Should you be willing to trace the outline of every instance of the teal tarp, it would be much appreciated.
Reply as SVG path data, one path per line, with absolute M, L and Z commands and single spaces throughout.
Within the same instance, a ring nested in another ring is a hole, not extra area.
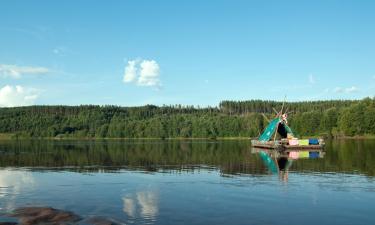
M 260 151 L 259 153 L 260 157 L 264 163 L 267 168 L 268 168 L 271 173 L 276 174 L 278 171 L 278 169 L 276 165 L 272 159 L 270 155 L 269 155 L 265 152 L 264 151 Z
M 278 130 L 278 127 L 281 121 L 283 120 L 279 118 L 276 118 L 272 120 L 261 135 L 258 140 L 261 141 L 269 141 L 272 137 L 274 133 Z M 282 133 L 280 133 L 281 136 L 285 135 L 286 138 L 286 136 L 285 132 L 294 136 L 293 132 L 292 132 L 291 128 L 284 123 L 282 123 L 283 129 L 285 129 L 284 134 Z
M 274 133 L 277 129 L 278 125 L 281 120 L 280 118 L 276 118 L 275 120 L 274 118 L 266 128 L 262 134 L 259 138 L 259 141 L 269 141 Z

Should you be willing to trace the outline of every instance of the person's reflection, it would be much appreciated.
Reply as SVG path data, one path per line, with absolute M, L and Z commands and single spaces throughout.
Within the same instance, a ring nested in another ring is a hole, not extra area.
M 289 160 L 288 157 L 284 156 L 280 156 L 277 158 L 277 162 L 279 171 L 279 179 L 284 182 L 288 182 L 288 177 L 289 167 L 291 166 L 292 162 L 292 160 Z
M 292 163 L 292 160 L 289 160 L 287 156 L 284 156 L 280 154 L 277 154 L 274 160 L 271 154 L 264 151 L 259 151 L 259 154 L 263 162 L 271 173 L 275 174 L 278 173 L 280 180 L 286 183 L 288 180 L 288 171 Z

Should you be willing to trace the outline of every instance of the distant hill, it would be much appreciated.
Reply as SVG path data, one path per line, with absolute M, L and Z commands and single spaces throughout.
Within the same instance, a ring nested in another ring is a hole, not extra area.
M 88 138 L 206 138 L 229 137 L 257 137 L 267 124 L 267 119 L 261 114 L 264 113 L 269 118 L 275 115 L 273 108 L 280 110 L 283 102 L 255 100 L 247 101 L 222 101 L 218 107 L 207 107 L 203 108 L 177 105 L 169 106 L 160 106 L 148 105 L 140 107 L 100 106 L 93 105 L 71 106 L 35 106 L 4 108 L 0 108 L 0 133 L 10 135 L 14 137 Z M 367 98 L 362 100 L 294 102 L 285 104 L 284 109 L 292 112 L 289 118 L 289 124 L 296 133 L 301 136 L 313 135 L 338 136 L 375 135 L 375 98 Z

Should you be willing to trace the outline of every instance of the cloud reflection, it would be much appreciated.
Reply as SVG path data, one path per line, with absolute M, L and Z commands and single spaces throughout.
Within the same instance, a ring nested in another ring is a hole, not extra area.
M 141 217 L 145 219 L 155 219 L 159 211 L 158 204 L 159 200 L 158 195 L 156 192 L 148 191 L 141 191 L 143 192 L 138 192 L 132 195 L 129 195 L 125 197 L 123 197 L 123 211 L 130 217 Z
M 30 172 L 26 171 L 13 170 L 7 169 L 3 169 L 5 170 L 0 170 L 0 210 L 2 209 L 7 210 L 11 210 L 15 208 L 15 201 L 18 196 L 22 191 L 34 186 L 35 185 L 35 181 Z
M 135 217 L 136 211 L 136 207 L 135 203 L 136 204 L 134 200 L 130 198 L 124 197 L 123 200 L 123 206 L 124 204 L 123 210 L 127 215 L 131 217 Z

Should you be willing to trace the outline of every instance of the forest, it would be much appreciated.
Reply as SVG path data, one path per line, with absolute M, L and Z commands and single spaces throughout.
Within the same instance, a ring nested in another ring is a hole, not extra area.
M 223 101 L 216 107 L 200 107 L 176 105 L 168 105 L 159 106 L 149 105 L 137 107 L 104 106 L 92 105 L 70 106 L 32 106 L 5 108 L 0 108 L 0 134 L 9 136 L 13 138 L 158 138 L 162 139 L 169 138 L 240 138 L 257 137 L 267 125 L 267 120 L 275 116 L 275 110 L 281 110 L 283 103 L 275 101 L 251 100 L 247 101 Z M 375 136 L 375 98 L 367 98 L 360 100 L 335 100 L 303 102 L 287 102 L 283 109 L 289 111 L 288 124 L 299 137 L 308 136 L 340 137 L 369 136 Z

